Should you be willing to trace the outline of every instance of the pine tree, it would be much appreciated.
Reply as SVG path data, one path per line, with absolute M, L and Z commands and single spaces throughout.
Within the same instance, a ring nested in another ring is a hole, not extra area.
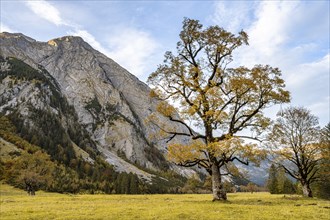
M 283 193 L 286 194 L 291 194 L 296 193 L 296 189 L 295 185 L 290 179 L 286 177 L 284 182 L 283 189 Z
M 135 174 L 131 174 L 130 172 L 129 177 L 129 188 L 130 192 L 128 193 L 132 194 L 136 194 L 140 193 L 138 191 L 138 178 Z
M 278 186 L 277 173 L 277 169 L 275 165 L 273 164 L 272 164 L 269 170 L 269 175 L 267 183 L 267 187 L 269 191 L 271 194 L 275 194 L 278 193 Z
M 280 166 L 276 169 L 278 169 L 277 177 L 278 181 L 278 193 L 285 194 L 291 194 L 296 192 L 295 186 L 294 185 L 290 179 L 287 176 L 283 167 Z
M 285 172 L 285 170 L 281 167 L 279 166 L 276 168 L 277 172 L 276 176 L 277 182 L 277 193 L 281 194 L 284 193 L 285 189 L 285 183 L 287 179 Z

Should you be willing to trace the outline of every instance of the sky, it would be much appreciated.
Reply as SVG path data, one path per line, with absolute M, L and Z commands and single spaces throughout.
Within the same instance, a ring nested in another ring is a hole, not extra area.
M 182 20 L 186 17 L 199 20 L 206 27 L 212 25 L 218 25 L 235 34 L 243 29 L 249 36 L 249 46 L 240 47 L 234 54 L 234 60 L 230 65 L 251 67 L 257 64 L 267 64 L 281 69 L 287 88 L 291 93 L 291 106 L 302 106 L 308 108 L 312 114 L 318 116 L 321 128 L 330 121 L 330 81 L 329 77 L 330 59 L 329 47 L 330 43 L 330 28 L 329 19 L 330 1 L 307 1 L 212 1 L 98 1 L 30 1 L 0 0 L 0 31 L 22 33 L 39 41 L 47 41 L 51 39 L 68 35 L 80 36 L 92 46 L 114 60 L 135 75 L 142 81 L 146 82 L 147 77 L 162 63 L 165 51 L 175 51 L 176 46 L 182 26 Z M 290 105 L 283 105 L 274 107 L 267 111 L 268 116 L 274 118 L 277 111 Z

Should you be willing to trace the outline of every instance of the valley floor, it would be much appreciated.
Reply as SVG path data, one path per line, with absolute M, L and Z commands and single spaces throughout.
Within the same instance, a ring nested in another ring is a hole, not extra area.
M 200 220 L 205 219 L 238 219 L 251 220 L 258 219 L 262 220 L 269 219 L 284 220 L 295 219 L 302 219 L 313 220 L 330 219 L 330 202 L 325 200 L 302 198 L 300 196 L 280 195 L 271 195 L 268 193 L 237 193 L 228 195 L 229 202 L 211 202 L 212 195 L 189 194 L 181 195 L 77 195 L 50 193 L 42 192 L 38 191 L 34 197 L 28 196 L 26 192 L 14 188 L 4 184 L 0 184 L 0 191 L 1 201 L 0 206 L 0 220 L 15 219 L 105 219 L 170 219 L 196 219 Z

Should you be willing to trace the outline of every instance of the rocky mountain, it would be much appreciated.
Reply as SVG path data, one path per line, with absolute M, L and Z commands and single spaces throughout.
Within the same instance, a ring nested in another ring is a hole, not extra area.
M 150 91 L 149 87 L 111 59 L 94 49 L 80 37 L 68 36 L 54 39 L 47 42 L 40 42 L 22 34 L 0 33 L 0 113 L 9 117 L 18 128 L 20 136 L 42 147 L 54 158 L 70 165 L 70 159 L 73 154 L 93 165 L 96 155 L 100 155 L 119 172 L 136 173 L 140 178 L 150 181 L 153 175 L 147 170 L 160 172 L 170 170 L 187 177 L 195 172 L 190 169 L 186 169 L 172 165 L 165 158 L 166 149 L 164 141 L 160 141 L 151 137 L 157 128 L 145 122 L 150 114 L 156 112 L 157 101 L 149 96 Z M 184 142 L 188 141 L 183 138 L 178 141 Z M 163 123 L 171 123 L 165 119 Z
M 251 181 L 255 183 L 260 186 L 265 186 L 265 185 L 267 182 L 268 177 L 269 173 L 268 173 L 271 163 L 267 160 L 262 160 L 259 167 L 251 165 L 247 166 L 244 165 L 240 163 L 235 163 L 236 166 L 244 173 L 246 178 Z

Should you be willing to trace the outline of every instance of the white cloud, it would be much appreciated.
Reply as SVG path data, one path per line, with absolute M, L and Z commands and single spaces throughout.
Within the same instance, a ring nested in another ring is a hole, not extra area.
M 288 73 L 286 78 L 285 80 L 288 87 L 293 88 L 304 86 L 307 86 L 313 77 L 314 79 L 319 77 L 323 78 L 329 76 L 330 56 L 330 54 L 326 54 L 322 59 L 308 63 L 306 63 L 300 64 L 296 66 Z
M 249 4 L 241 4 L 238 2 L 222 1 L 220 1 L 215 3 L 214 7 L 215 13 L 211 15 L 211 21 L 216 24 L 233 33 L 237 33 L 246 27 L 252 22 L 253 10 L 253 9 L 256 5 L 256 3 L 252 2 L 247 3 Z
M 138 76 L 149 74 L 149 72 L 146 72 L 156 51 L 159 46 L 159 44 L 151 37 L 149 33 L 140 30 L 129 28 L 124 28 L 119 30 L 111 36 L 108 42 L 110 50 L 109 56 L 128 70 L 132 73 Z
M 77 29 L 74 31 L 68 31 L 67 33 L 70 35 L 77 36 L 81 37 L 87 42 L 95 49 L 105 54 L 107 54 L 109 53 L 106 49 L 102 47 L 100 43 L 96 40 L 94 36 L 87 31 L 82 29 Z
M 46 1 L 25 1 L 26 5 L 37 15 L 42 18 L 58 26 L 63 25 L 68 25 L 68 23 L 66 22 L 61 18 L 59 10 L 50 3 Z
M 329 39 L 325 37 L 329 31 L 329 22 L 326 15 L 320 17 L 319 14 L 324 12 L 324 4 L 321 2 L 313 4 L 302 1 L 262 1 L 255 5 L 254 17 L 254 21 L 249 24 L 245 29 L 249 36 L 249 46 L 240 48 L 235 54 L 234 64 L 251 66 L 258 63 L 265 64 L 269 64 L 273 66 L 279 67 L 283 70 L 287 70 L 306 61 L 312 62 L 314 57 L 307 57 L 317 53 L 317 51 L 325 53 L 323 44 Z M 241 23 L 245 24 L 244 17 Z
M 328 123 L 330 122 L 329 111 L 330 113 L 330 96 L 326 96 L 328 97 L 325 97 L 321 100 L 306 107 L 310 110 L 311 110 L 311 113 L 318 116 L 319 118 L 320 126 L 323 127 Z
M 274 54 L 279 45 L 283 44 L 288 38 L 286 31 L 287 25 L 289 20 L 292 15 L 292 12 L 298 2 L 273 2 L 261 2 L 258 10 L 256 16 L 257 16 L 257 20 L 253 25 L 251 29 L 249 30 L 253 45 L 259 49 L 261 53 L 269 56 Z
M 330 83 L 330 74 L 329 70 L 330 62 L 330 53 L 319 59 L 311 62 L 303 63 L 293 67 L 286 72 L 285 79 L 288 88 L 292 93 L 292 105 L 299 106 L 304 106 L 311 110 L 312 114 L 319 116 L 319 121 L 322 127 L 329 122 L 330 100 L 329 101 Z
M 241 49 L 238 54 L 240 65 L 246 65 L 250 66 L 256 63 L 267 63 L 275 66 L 283 56 L 283 46 L 288 42 L 289 38 L 288 33 L 290 25 L 290 18 L 292 15 L 294 10 L 297 6 L 298 2 L 292 1 L 293 2 L 275 1 L 264 1 L 259 3 L 255 10 L 255 17 L 256 19 L 249 28 L 246 29 L 249 36 L 249 46 Z
M 1 22 L 0 25 L 0 32 L 8 32 L 12 33 L 17 32 Z

